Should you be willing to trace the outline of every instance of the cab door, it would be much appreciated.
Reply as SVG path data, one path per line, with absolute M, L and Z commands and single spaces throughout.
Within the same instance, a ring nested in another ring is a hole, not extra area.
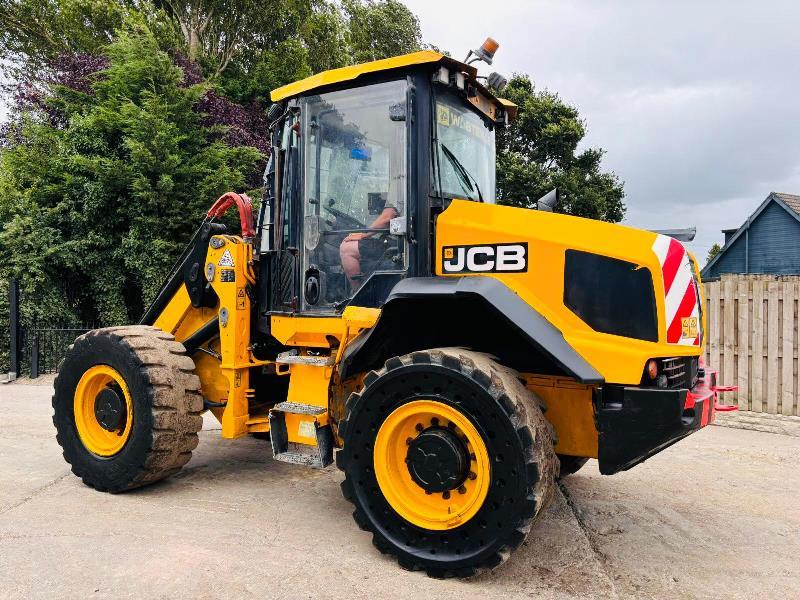
M 390 288 L 405 274 L 407 266 L 406 230 L 408 185 L 407 81 L 403 79 L 307 97 L 301 100 L 304 183 L 302 193 L 302 280 L 299 303 L 302 311 L 335 313 L 348 303 L 364 306 L 379 306 Z

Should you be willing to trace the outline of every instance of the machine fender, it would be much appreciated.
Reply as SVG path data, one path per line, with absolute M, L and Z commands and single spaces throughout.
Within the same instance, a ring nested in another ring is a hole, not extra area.
M 394 286 L 383 307 L 381 316 L 375 326 L 350 345 L 344 352 L 340 366 L 342 378 L 359 371 L 361 366 L 369 363 L 370 358 L 380 354 L 384 338 L 396 327 L 405 327 L 405 324 L 392 322 L 393 309 L 404 302 L 425 300 L 438 301 L 453 299 L 454 303 L 465 298 L 479 301 L 484 308 L 503 320 L 506 324 L 538 350 L 566 375 L 572 377 L 584 384 L 597 384 L 605 382 L 603 376 L 570 346 L 558 329 L 501 281 L 492 277 L 480 276 L 455 277 L 406 278 Z

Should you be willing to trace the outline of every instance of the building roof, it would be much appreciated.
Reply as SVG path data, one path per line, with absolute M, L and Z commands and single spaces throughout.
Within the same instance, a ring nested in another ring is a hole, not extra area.
M 772 193 L 779 198 L 796 213 L 800 216 L 800 195 L 796 195 L 784 193 Z
M 477 74 L 477 70 L 473 67 L 431 50 L 423 50 L 417 52 L 375 61 L 335 69 L 322 72 L 278 88 L 271 92 L 271 98 L 273 102 L 296 96 L 315 89 L 334 84 L 354 80 L 364 75 L 406 67 L 424 64 L 442 63 L 466 73 L 473 79 Z
M 800 222 L 800 195 L 796 195 L 783 193 L 771 192 L 761 204 L 747 219 L 726 242 L 719 252 L 702 269 L 701 274 L 704 278 L 711 268 L 744 233 L 749 229 L 751 224 L 766 208 L 772 202 L 774 202 L 786 210 L 789 214 Z M 732 230 L 722 230 L 723 233 L 728 233 Z

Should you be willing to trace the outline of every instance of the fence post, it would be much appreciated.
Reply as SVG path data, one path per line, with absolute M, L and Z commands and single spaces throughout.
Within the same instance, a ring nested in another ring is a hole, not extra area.
M 34 333 L 31 345 L 30 370 L 30 379 L 38 378 L 39 374 L 39 336 L 38 332 L 34 332 Z
M 20 333 L 19 310 L 19 285 L 17 279 L 10 279 L 9 284 L 9 365 L 8 381 L 12 381 L 16 379 L 20 371 Z

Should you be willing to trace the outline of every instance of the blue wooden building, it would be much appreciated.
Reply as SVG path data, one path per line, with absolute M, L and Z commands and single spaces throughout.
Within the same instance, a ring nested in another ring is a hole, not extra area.
M 795 195 L 772 192 L 739 229 L 723 230 L 725 241 L 723 248 L 702 270 L 703 280 L 714 280 L 727 273 L 792 274 L 800 274 L 800 195 Z

